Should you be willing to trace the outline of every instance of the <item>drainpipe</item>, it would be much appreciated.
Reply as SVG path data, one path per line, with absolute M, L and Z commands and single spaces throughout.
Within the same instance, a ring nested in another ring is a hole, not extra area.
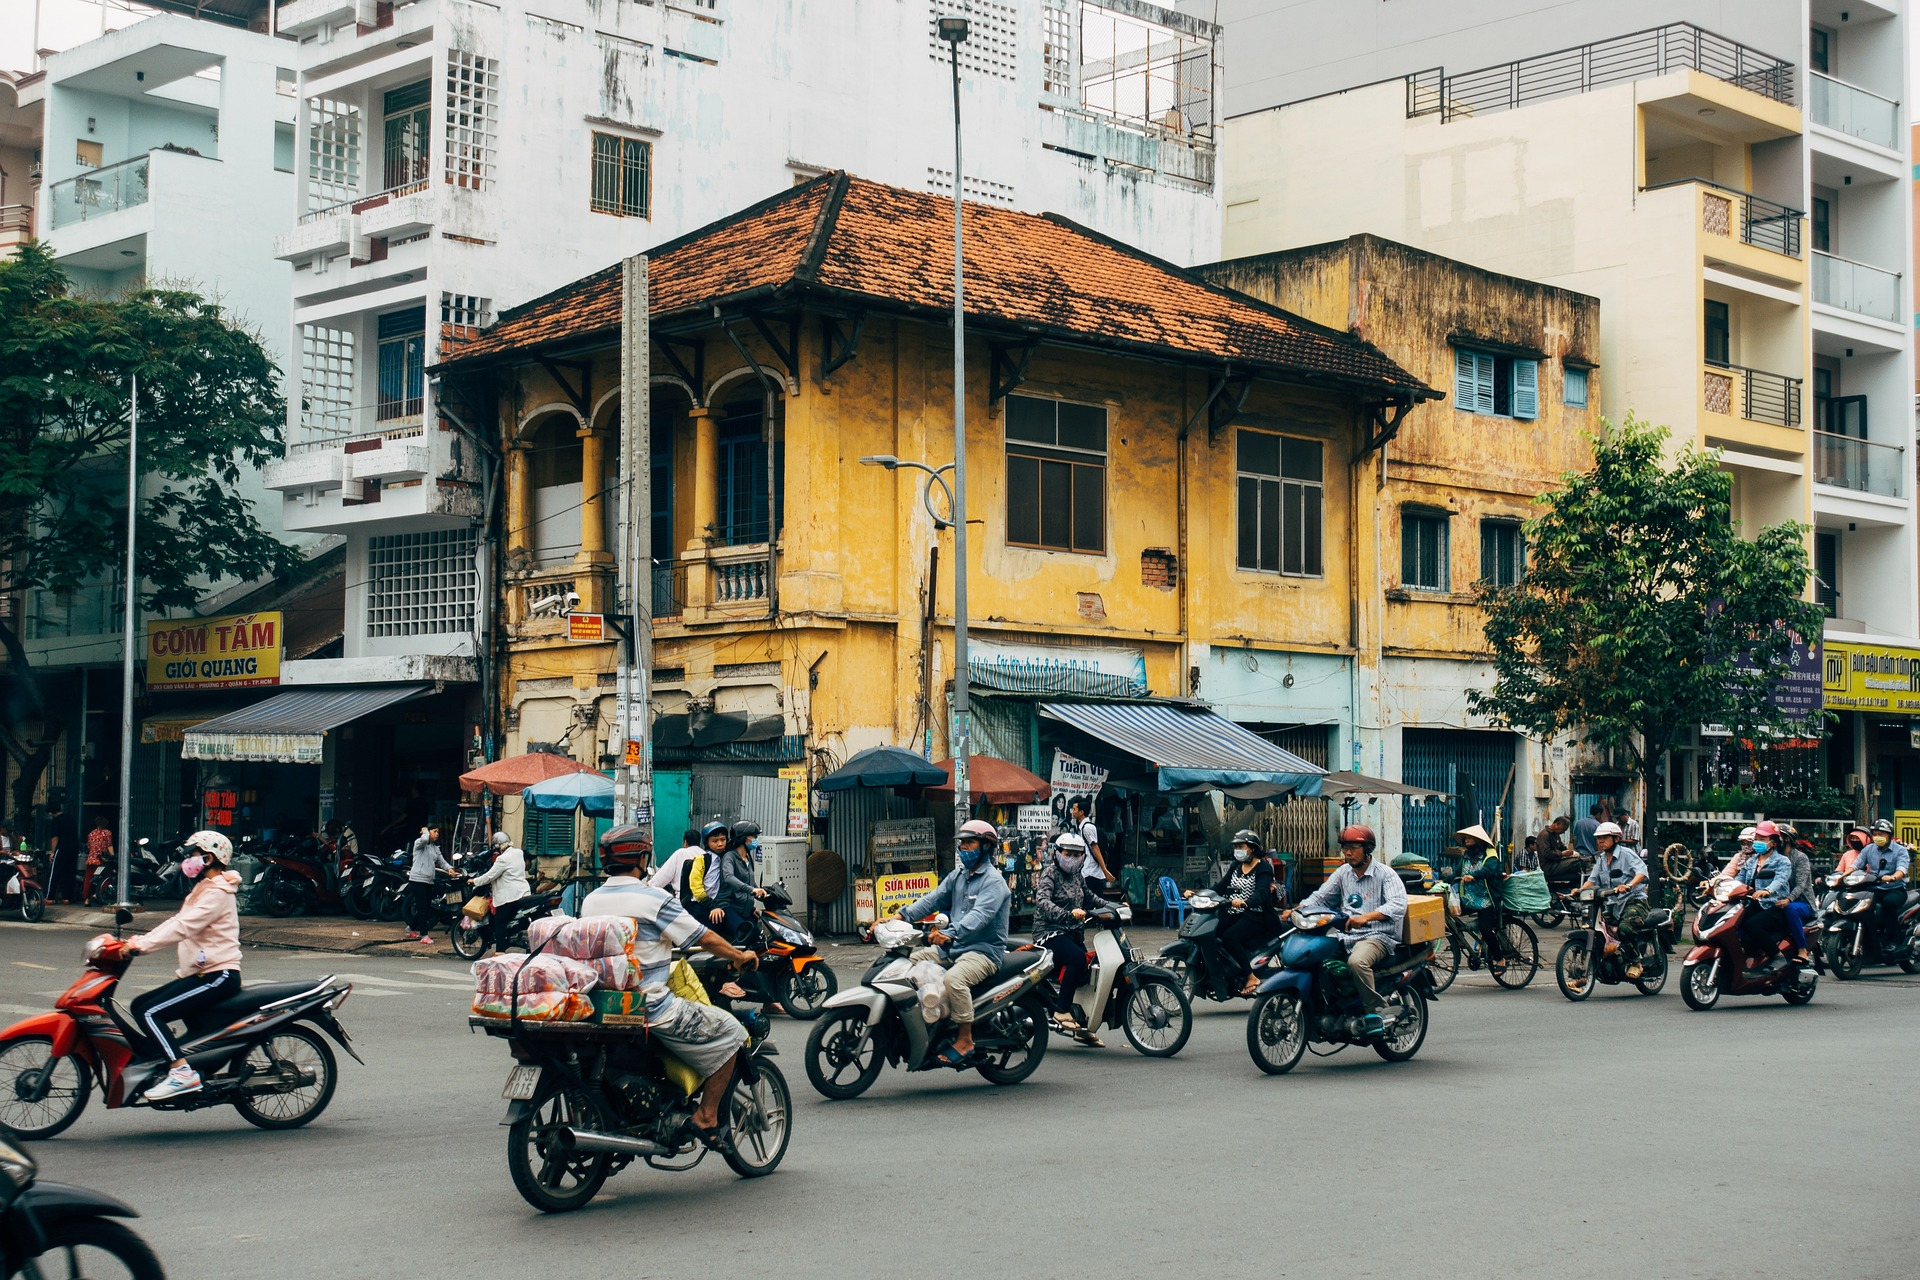
M 764 396 L 763 421 L 766 434 L 766 456 L 768 516 L 768 574 L 767 591 L 769 620 L 777 620 L 778 602 L 777 551 L 779 496 L 777 481 L 776 459 L 774 379 L 759 362 L 752 357 L 718 307 L 714 306 L 713 313 L 732 345 L 762 383 Z

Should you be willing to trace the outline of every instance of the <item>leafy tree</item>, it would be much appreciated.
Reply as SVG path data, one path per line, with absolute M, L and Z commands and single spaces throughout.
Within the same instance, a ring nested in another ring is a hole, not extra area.
M 242 473 L 281 455 L 284 412 L 277 369 L 254 335 L 236 325 L 217 305 L 187 290 L 145 288 L 114 299 L 77 294 L 43 245 L 29 242 L 12 262 L 0 263 L 0 594 L 39 588 L 64 591 L 111 574 L 124 555 L 125 482 L 130 376 L 137 375 L 139 391 L 139 464 L 143 479 L 136 552 L 144 607 L 156 610 L 191 606 L 210 585 L 282 571 L 296 562 L 293 551 L 262 528 L 249 504 L 234 494 Z M 14 808 L 24 814 L 65 719 L 43 717 L 42 693 L 12 618 L 0 618 L 0 648 L 6 663 L 0 686 L 0 746 L 22 770 L 14 786 Z
M 1620 426 L 1602 425 L 1591 470 L 1565 475 L 1562 488 L 1534 499 L 1541 510 L 1527 525 L 1528 559 L 1523 580 L 1512 587 L 1481 586 L 1485 633 L 1496 675 L 1493 688 L 1468 695 L 1474 711 L 1545 738 L 1574 729 L 1601 746 L 1626 748 L 1646 785 L 1648 808 L 1643 827 L 1651 840 L 1658 795 L 1654 772 L 1680 735 L 1701 724 L 1726 724 L 1743 737 L 1809 729 L 1789 722 L 1768 695 L 1796 637 L 1818 636 L 1823 615 L 1804 595 L 1809 578 L 1805 526 L 1790 523 L 1767 527 L 1746 538 L 1730 513 L 1732 477 L 1718 466 L 1718 453 L 1687 446 L 1670 465 L 1665 455 L 1666 431 L 1631 416 Z

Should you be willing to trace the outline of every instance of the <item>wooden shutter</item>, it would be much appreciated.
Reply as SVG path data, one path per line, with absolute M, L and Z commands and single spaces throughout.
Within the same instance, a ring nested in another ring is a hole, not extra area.
M 1515 359 L 1513 363 L 1512 416 L 1517 419 L 1535 419 L 1538 415 L 1538 361 Z
M 1462 350 L 1456 352 L 1455 402 L 1461 411 L 1491 415 L 1495 408 L 1494 385 L 1494 361 L 1493 356 Z

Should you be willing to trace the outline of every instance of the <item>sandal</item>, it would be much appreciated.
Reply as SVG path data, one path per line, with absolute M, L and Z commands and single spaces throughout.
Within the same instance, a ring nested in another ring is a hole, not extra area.
M 959 1053 L 951 1043 L 941 1049 L 935 1056 L 935 1061 L 944 1066 L 956 1069 L 965 1069 L 973 1055 Z
M 687 1126 L 688 1130 L 707 1150 L 723 1154 L 727 1143 L 723 1124 L 717 1124 L 709 1128 L 698 1125 L 689 1119 Z
M 1105 1044 L 1094 1032 L 1091 1028 L 1076 1026 L 1072 1033 L 1074 1039 L 1086 1047 L 1099 1048 L 1105 1048 Z

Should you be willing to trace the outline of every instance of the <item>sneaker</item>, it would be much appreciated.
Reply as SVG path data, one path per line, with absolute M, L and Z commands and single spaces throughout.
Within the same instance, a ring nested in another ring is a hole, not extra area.
M 201 1076 L 190 1066 L 182 1066 L 171 1069 L 165 1078 L 147 1090 L 144 1096 L 149 1102 L 160 1101 L 199 1091 L 202 1087 Z

